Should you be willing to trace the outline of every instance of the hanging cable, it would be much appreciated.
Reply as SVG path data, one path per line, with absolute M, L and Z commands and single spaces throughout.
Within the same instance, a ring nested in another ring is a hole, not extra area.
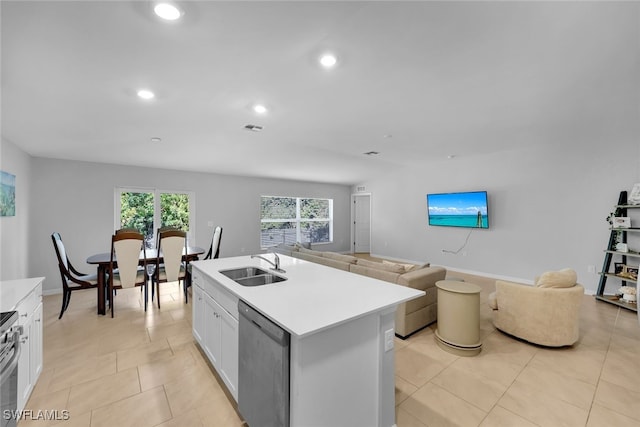
M 464 242 L 464 243 L 459 249 L 454 251 L 450 250 L 442 249 L 442 253 L 454 254 L 455 255 L 465 248 L 469 240 L 471 234 L 474 229 L 475 228 L 471 228 Z

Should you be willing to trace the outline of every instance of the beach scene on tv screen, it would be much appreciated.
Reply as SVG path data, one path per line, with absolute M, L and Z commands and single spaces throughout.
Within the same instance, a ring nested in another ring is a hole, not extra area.
M 485 192 L 470 192 L 465 193 L 429 194 L 427 198 L 429 225 L 480 228 L 488 228 L 488 220 L 487 197 Z

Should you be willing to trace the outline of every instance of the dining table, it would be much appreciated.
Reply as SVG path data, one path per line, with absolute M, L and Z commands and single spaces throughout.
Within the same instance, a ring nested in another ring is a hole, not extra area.
M 111 259 L 111 252 L 100 253 L 89 256 L 86 260 L 87 264 L 93 265 L 97 265 L 97 313 L 101 315 L 106 315 L 106 273 L 110 267 Z M 151 248 L 140 252 L 139 264 L 150 263 L 163 262 L 162 252 L 159 255 L 157 249 Z M 185 252 L 183 249 L 183 260 L 191 262 L 197 260 L 199 256 L 205 252 L 205 249 L 195 246 L 188 246 Z M 114 258 L 114 268 L 117 267 L 117 259 Z

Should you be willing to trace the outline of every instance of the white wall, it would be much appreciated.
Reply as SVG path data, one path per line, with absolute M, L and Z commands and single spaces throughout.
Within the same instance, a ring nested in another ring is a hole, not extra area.
M 537 148 L 482 155 L 467 158 L 463 156 L 427 163 L 360 184 L 372 193 L 372 254 L 417 262 L 427 261 L 453 269 L 527 281 L 547 270 L 569 267 L 578 271 L 579 280 L 591 292 L 596 291 L 599 275 L 586 272 L 589 265 L 600 271 L 609 234 L 605 217 L 611 212 L 621 190 L 629 191 L 635 182 L 640 182 L 640 146 L 637 139 L 628 139 L 616 143 L 557 145 L 541 145 Z M 426 212 L 426 193 L 487 190 L 489 195 L 490 230 L 473 230 L 465 248 L 457 255 L 442 253 L 442 249 L 457 251 L 464 243 L 470 229 L 428 226 Z M 610 280 L 612 287 L 620 284 Z
M 0 156 L 0 170 L 16 175 L 16 215 L 12 217 L 0 217 L 0 280 L 9 280 L 27 277 L 28 272 L 29 246 L 29 226 L 31 211 L 30 205 L 31 173 L 31 159 L 29 155 L 10 142 L 3 139 L 1 143 Z
M 220 256 L 225 257 L 260 252 L 259 241 L 260 194 L 276 195 L 322 197 L 334 199 L 334 243 L 315 246 L 323 250 L 347 251 L 349 247 L 350 187 L 346 186 L 187 172 L 39 158 L 34 158 L 32 162 L 33 189 L 30 254 L 33 260 L 29 269 L 31 276 L 46 276 L 44 292 L 61 291 L 60 279 L 50 235 L 55 231 L 60 233 L 67 248 L 72 264 L 83 272 L 93 272 L 96 267 L 85 264 L 86 258 L 92 254 L 109 251 L 110 239 L 114 229 L 114 189 L 119 186 L 156 188 L 166 190 L 189 190 L 196 193 L 195 244 L 204 248 L 210 244 L 213 229 L 207 226 L 208 220 L 223 227 L 223 233 Z

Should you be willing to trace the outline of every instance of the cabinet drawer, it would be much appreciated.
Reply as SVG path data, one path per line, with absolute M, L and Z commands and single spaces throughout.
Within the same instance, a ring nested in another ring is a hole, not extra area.
M 31 315 L 41 302 L 42 296 L 42 285 L 40 284 L 20 302 L 17 306 L 17 310 L 19 313 L 19 323 L 24 324 L 28 317 Z
M 217 301 L 221 307 L 225 309 L 235 320 L 238 320 L 238 298 L 223 288 L 218 286 L 218 290 Z
M 238 302 L 238 298 L 228 291 L 221 285 L 213 279 L 194 268 L 193 271 L 193 277 L 192 279 L 195 285 L 199 287 L 237 320 L 238 318 L 238 311 L 237 306 Z

